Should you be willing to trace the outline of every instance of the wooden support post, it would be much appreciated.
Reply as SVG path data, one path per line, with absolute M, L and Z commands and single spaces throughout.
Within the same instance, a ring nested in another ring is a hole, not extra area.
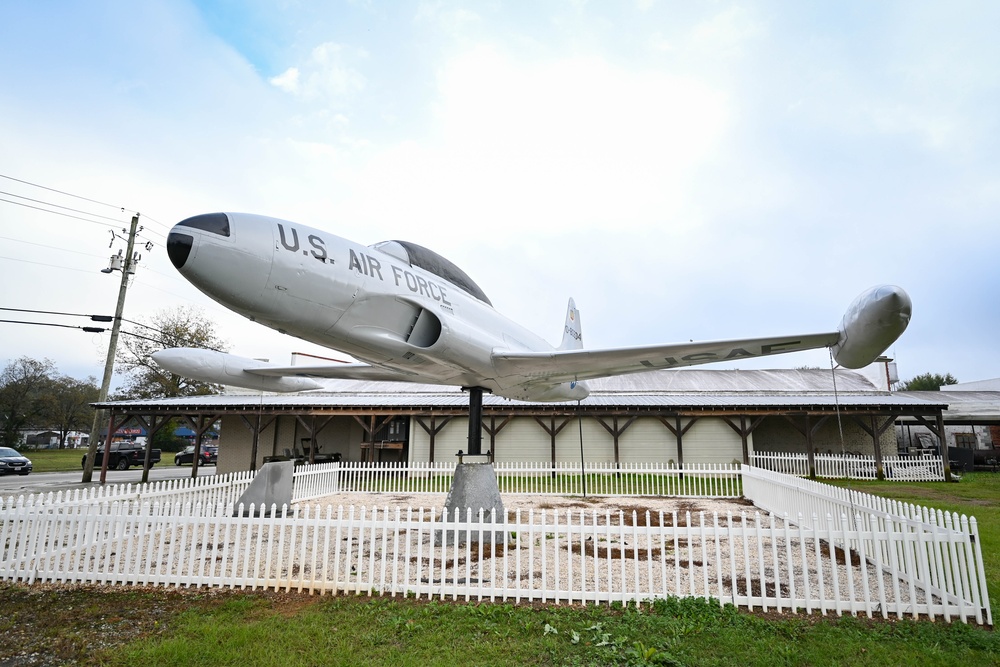
M 193 455 L 192 470 L 192 478 L 197 478 L 200 464 L 201 441 L 204 434 L 214 423 L 218 417 L 217 415 L 198 415 L 197 422 L 190 415 L 185 415 L 185 419 L 189 422 L 195 432 L 195 447 Z
M 438 425 L 436 414 L 430 413 L 430 424 L 425 424 L 421 418 L 417 417 L 413 418 L 416 422 L 429 436 L 429 462 L 433 463 L 435 454 L 435 436 L 454 418 L 450 416 L 444 416 Z
M 112 407 L 110 414 L 109 426 L 105 442 L 99 481 L 102 485 L 106 483 L 106 478 L 113 435 L 117 428 L 115 421 L 115 413 Z
M 613 416 L 611 425 L 605 422 L 603 418 L 599 417 L 595 418 L 602 427 L 612 435 L 614 451 L 614 458 L 616 469 L 620 469 L 620 459 L 619 438 L 635 421 L 637 417 L 633 416 L 627 420 L 624 425 L 619 428 L 618 420 L 618 416 Z
M 148 483 L 149 476 L 149 472 L 152 466 L 150 461 L 154 435 L 166 425 L 170 420 L 170 416 L 162 416 L 158 417 L 153 415 L 148 422 L 143 415 L 138 415 L 134 418 L 146 429 L 147 437 L 144 455 L 141 483 Z
M 549 417 L 550 424 L 546 425 L 542 418 L 536 416 L 534 419 L 550 436 L 552 474 L 553 479 L 556 477 L 555 467 L 556 461 L 556 437 L 561 430 L 573 419 L 569 417 L 565 418 L 557 427 L 555 417 Z
M 682 437 L 693 425 L 700 417 L 690 417 L 688 423 L 682 427 L 680 415 L 673 415 L 673 424 L 665 415 L 656 415 L 661 422 L 671 433 L 675 435 L 677 448 L 678 463 L 678 468 L 683 468 L 683 452 Z
M 743 458 L 743 464 L 749 464 L 749 452 L 748 437 L 763 421 L 764 417 L 760 416 L 750 422 L 748 426 L 746 417 L 741 414 L 739 427 L 727 417 L 722 418 L 741 438 Z
M 816 478 L 815 453 L 815 446 L 813 438 L 813 432 L 810 415 L 806 413 L 805 418 L 805 430 L 807 449 L 807 454 L 809 473 L 809 478 L 815 480 Z
M 496 437 L 501 430 L 512 420 L 512 416 L 507 416 L 501 421 L 499 426 L 496 425 L 496 416 L 491 416 L 489 426 L 483 425 L 483 429 L 486 430 L 490 437 L 490 461 L 492 464 L 495 460 L 496 454 Z
M 936 416 L 936 424 L 939 440 L 939 448 L 942 458 L 945 481 L 950 483 L 952 479 L 946 434 L 943 418 L 943 412 L 939 411 Z
M 277 420 L 277 416 L 273 415 L 267 420 L 262 420 L 262 416 L 258 411 L 255 421 L 251 422 L 245 415 L 240 415 L 241 420 L 244 424 L 252 433 L 253 437 L 250 461 L 248 470 L 255 470 L 258 456 L 259 440 L 260 433 Z

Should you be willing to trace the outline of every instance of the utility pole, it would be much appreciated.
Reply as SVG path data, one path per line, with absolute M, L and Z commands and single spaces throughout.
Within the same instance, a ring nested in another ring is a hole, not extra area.
M 116 309 L 102 383 L 98 401 L 102 403 L 107 400 L 112 376 L 120 327 L 130 275 L 134 274 L 136 259 L 133 255 L 139 217 L 139 213 L 132 216 L 124 261 L 120 269 L 122 273 Z M 99 409 L 96 412 L 90 436 L 87 456 L 83 472 L 82 483 L 89 483 L 92 479 L 95 456 L 98 445 L 100 426 L 105 420 L 104 410 Z M 105 483 L 105 472 L 109 458 L 108 451 L 113 434 L 109 431 L 102 466 L 101 483 Z M 110 273 L 114 267 L 104 270 Z

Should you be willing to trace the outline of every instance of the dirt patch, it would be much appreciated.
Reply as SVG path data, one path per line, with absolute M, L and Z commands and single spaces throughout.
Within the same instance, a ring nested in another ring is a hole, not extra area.
M 748 582 L 745 577 L 737 577 L 735 584 L 732 578 L 727 576 L 722 579 L 724 585 L 735 589 L 738 595 L 757 597 L 761 597 L 761 581 L 752 579 Z M 764 597 L 776 598 L 776 592 L 780 591 L 780 596 L 786 598 L 790 596 L 790 591 L 786 585 L 782 584 L 777 589 L 772 581 L 768 581 L 764 583 Z
M 592 556 L 596 554 L 599 558 L 605 559 L 609 556 L 614 559 L 620 559 L 623 557 L 629 560 L 647 561 L 652 559 L 657 560 L 662 556 L 662 550 L 658 548 L 648 549 L 638 549 L 623 547 L 610 546 L 608 547 L 596 545 L 593 541 L 588 541 L 582 544 L 578 543 L 572 544 L 570 548 L 573 553 L 578 554 L 583 553 L 588 556 Z

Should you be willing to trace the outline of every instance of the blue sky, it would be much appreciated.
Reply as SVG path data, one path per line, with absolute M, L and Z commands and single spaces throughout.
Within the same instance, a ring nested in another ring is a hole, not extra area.
M 366 244 L 397 237 L 432 247 L 460 265 L 483 287 L 498 309 L 557 343 L 567 297 L 574 296 L 582 312 L 585 344 L 592 347 L 833 330 L 852 298 L 875 283 L 901 284 L 914 298 L 914 321 L 892 350 L 904 379 L 925 372 L 954 373 L 961 381 L 1000 377 L 998 288 L 1000 47 L 991 30 L 1000 23 L 1000 5 L 988 2 L 780 3 L 776 2 L 314 3 L 261 2 L 41 2 L 0 4 L 0 174 L 141 212 L 152 247 L 130 291 L 126 315 L 135 320 L 176 305 L 203 307 L 238 354 L 284 361 L 291 351 L 320 352 L 312 346 L 248 324 L 203 297 L 172 270 L 162 244 L 168 226 L 193 214 L 218 210 L 252 211 L 306 223 Z M 109 228 L 0 201 L 2 307 L 101 313 L 113 311 L 118 281 L 99 272 L 107 263 Z M 106 338 L 76 331 L 0 323 L 1 358 L 49 357 L 67 374 L 100 376 Z M 129 214 L 0 178 L 1 199 L 30 197 L 127 220 Z M 741 368 L 828 364 L 825 352 L 742 363 Z

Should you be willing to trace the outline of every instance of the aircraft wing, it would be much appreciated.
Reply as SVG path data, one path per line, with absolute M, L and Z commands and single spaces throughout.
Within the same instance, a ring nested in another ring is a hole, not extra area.
M 838 332 L 793 336 L 698 342 L 620 348 L 557 350 L 542 352 L 493 352 L 493 364 L 500 377 L 516 376 L 529 381 L 552 382 L 568 382 L 668 368 L 674 368 L 713 362 L 750 358 L 837 345 L 842 335 Z
M 421 382 L 418 376 L 360 363 L 328 364 L 320 366 L 276 366 L 263 361 L 211 350 L 192 348 L 169 348 L 153 353 L 152 358 L 158 365 L 171 373 L 208 382 L 239 386 L 255 390 L 284 392 L 321 389 L 322 385 L 312 378 L 335 378 L 359 380 L 398 381 Z
M 386 381 L 426 383 L 427 379 L 412 373 L 392 370 L 361 363 L 338 363 L 332 364 L 309 366 L 300 365 L 283 367 L 271 366 L 260 368 L 248 368 L 244 369 L 248 374 L 270 377 L 296 377 L 359 380 L 366 381 Z

